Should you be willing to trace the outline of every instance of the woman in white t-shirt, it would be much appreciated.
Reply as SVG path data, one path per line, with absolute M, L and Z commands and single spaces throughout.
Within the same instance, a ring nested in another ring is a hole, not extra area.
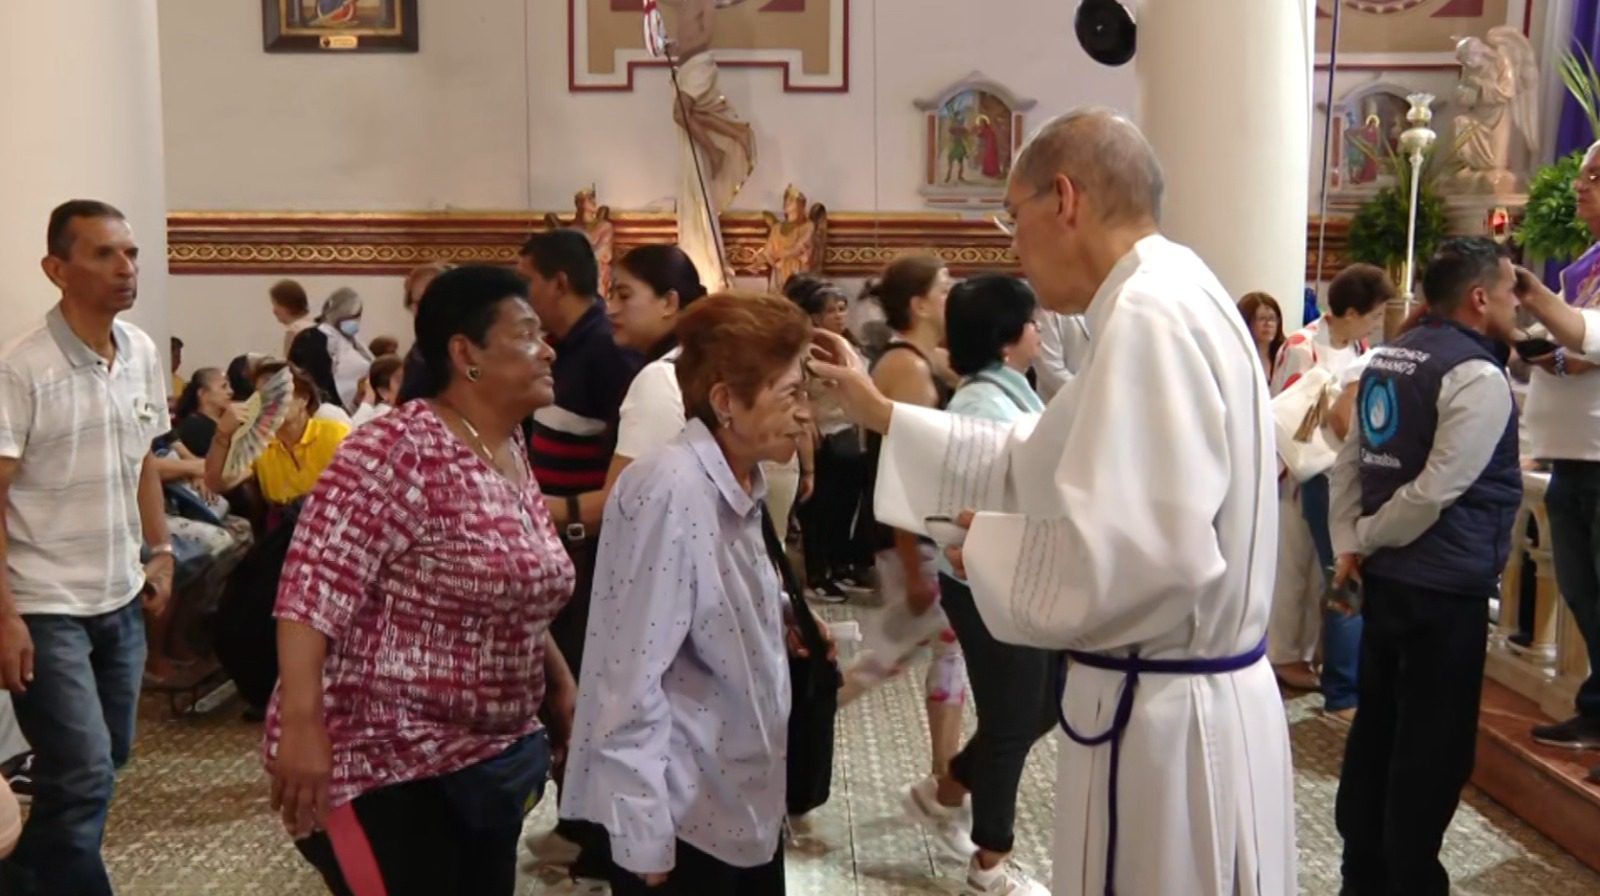
M 1287 478 L 1281 493 L 1279 555 L 1269 631 L 1269 657 L 1281 682 L 1293 688 L 1323 691 L 1327 713 L 1345 721 L 1353 717 L 1357 700 L 1356 669 L 1359 657 L 1360 619 L 1333 615 L 1323 608 L 1324 569 L 1332 564 L 1327 522 L 1328 488 L 1325 472 L 1299 484 Z M 1278 395 L 1314 368 L 1328 372 L 1335 391 L 1344 388 L 1347 372 L 1359 377 L 1358 362 L 1367 352 L 1369 338 L 1380 330 L 1387 303 L 1396 293 L 1383 269 L 1358 263 L 1342 270 L 1328 286 L 1328 313 L 1291 336 L 1280 350 L 1272 380 L 1272 394 Z M 1321 643 L 1322 672 L 1311 665 Z
M 684 404 L 674 365 L 679 353 L 674 330 L 683 311 L 707 292 L 693 263 L 683 251 L 674 245 L 646 245 L 631 250 L 617 263 L 612 293 L 605 300 L 616 343 L 643 353 L 648 360 L 633 381 L 620 408 L 616 448 L 605 486 L 608 492 L 623 469 L 653 447 L 664 444 L 677 436 L 685 424 Z
M 648 362 L 635 377 L 620 408 L 617 442 L 605 489 L 607 493 L 626 466 L 652 448 L 675 438 L 685 425 L 684 405 L 674 366 L 679 353 L 674 330 L 683 310 L 707 293 L 690 258 L 676 246 L 656 244 L 638 247 L 618 261 L 612 294 L 607 297 L 607 310 L 617 344 L 643 352 Z M 802 467 L 808 468 L 809 442 L 804 442 L 795 458 L 784 464 L 763 463 L 769 489 L 767 503 L 780 538 L 786 537 L 789 514 L 796 496 L 803 500 L 809 492 L 803 482 Z

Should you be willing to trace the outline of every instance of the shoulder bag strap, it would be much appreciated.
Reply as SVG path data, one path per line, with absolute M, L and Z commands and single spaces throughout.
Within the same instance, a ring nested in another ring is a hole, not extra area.
M 789 598 L 794 624 L 799 631 L 802 641 L 813 658 L 826 658 L 828 649 L 815 620 L 806 604 L 796 575 L 774 527 L 764 502 L 761 507 L 763 536 L 769 556 L 778 569 Z

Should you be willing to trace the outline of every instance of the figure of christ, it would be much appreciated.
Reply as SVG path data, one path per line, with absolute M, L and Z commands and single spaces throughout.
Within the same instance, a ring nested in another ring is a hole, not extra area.
M 992 179 L 1001 179 L 1005 174 L 998 134 L 990 118 L 986 115 L 980 115 L 978 119 L 977 138 L 978 136 L 980 166 L 984 177 Z
M 709 290 L 725 289 L 731 273 L 722 249 L 718 216 L 726 209 L 754 170 L 755 143 L 752 125 L 742 120 L 719 88 L 714 54 L 709 51 L 714 35 L 716 9 L 735 5 L 743 0 L 661 0 L 661 6 L 668 17 L 669 49 L 677 92 L 673 101 L 673 117 L 682 135 L 682 160 L 678 199 L 679 245 L 694 262 Z
M 728 151 L 721 146 L 719 138 L 733 142 L 753 166 L 755 148 L 753 130 L 750 124 L 739 120 L 730 103 L 714 90 L 691 90 L 680 80 L 681 102 L 674 105 L 674 121 L 688 133 L 706 161 L 708 179 L 716 179 L 723 174 L 728 162 Z M 675 63 L 684 69 L 709 51 L 714 35 L 714 14 L 717 9 L 737 5 L 744 0 L 662 0 L 663 8 L 677 11 L 676 27 L 671 29 L 672 39 L 670 53 Z M 711 86 L 715 87 L 715 75 L 713 70 Z

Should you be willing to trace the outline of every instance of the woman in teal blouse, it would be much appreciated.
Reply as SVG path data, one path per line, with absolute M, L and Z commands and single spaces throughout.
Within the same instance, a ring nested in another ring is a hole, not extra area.
M 946 325 L 951 367 L 964 379 L 945 410 L 955 413 L 1010 423 L 1025 413 L 1042 413 L 1045 405 L 1025 376 L 1040 349 L 1037 302 L 1032 291 L 1023 281 L 1004 275 L 984 275 L 966 281 L 952 289 L 946 305 Z
M 940 601 L 964 651 L 977 718 L 977 730 L 937 782 L 934 796 L 944 811 L 914 812 L 912 816 L 926 823 L 956 811 L 971 794 L 971 841 L 977 846 L 968 868 L 969 886 L 979 892 L 1032 894 L 1048 892 L 1007 862 L 1012 848 L 1017 789 L 1029 749 L 1055 724 L 1054 672 L 1061 658 L 1055 652 L 1001 643 L 990 634 L 976 608 L 970 591 L 941 557 Z M 946 303 L 946 329 L 951 367 L 964 379 L 947 406 L 948 412 L 1010 422 L 1025 414 L 1042 412 L 1045 406 L 1024 375 L 1040 349 L 1036 298 L 1026 283 L 1008 276 L 984 275 L 966 281 L 952 289 Z

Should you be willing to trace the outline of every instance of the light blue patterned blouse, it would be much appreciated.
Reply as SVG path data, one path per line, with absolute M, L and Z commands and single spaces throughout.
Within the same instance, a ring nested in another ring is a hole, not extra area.
M 635 873 L 665 872 L 674 867 L 676 839 L 737 867 L 761 866 L 776 855 L 785 808 L 786 729 L 791 699 L 780 578 L 764 547 L 760 507 L 766 484 L 757 471 L 753 495 L 741 488 L 708 428 L 693 418 L 676 439 L 636 460 L 621 475 L 607 503 L 601 532 L 575 723 L 561 807 L 561 816 L 595 822 L 608 829 L 614 861 Z

